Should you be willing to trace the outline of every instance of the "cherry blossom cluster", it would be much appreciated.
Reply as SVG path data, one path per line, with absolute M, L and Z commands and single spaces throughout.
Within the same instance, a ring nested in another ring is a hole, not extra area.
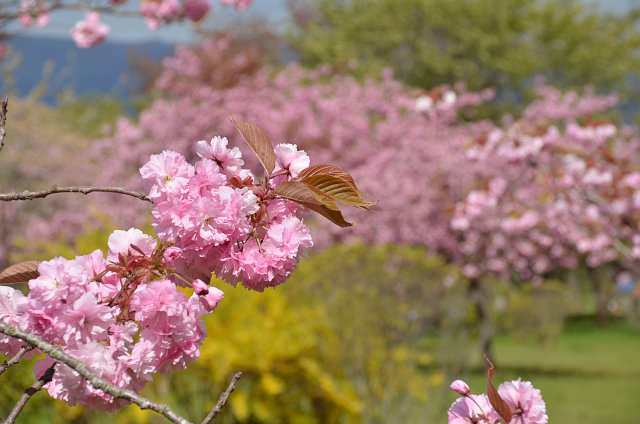
M 286 280 L 296 265 L 303 249 L 312 245 L 309 229 L 296 214 L 301 208 L 296 203 L 274 197 L 272 190 L 280 183 L 297 177 L 300 172 L 309 166 L 309 156 L 292 144 L 280 144 L 275 147 L 276 165 L 270 176 L 259 183 L 249 170 L 244 168 L 240 150 L 236 147 L 229 150 L 227 138 L 215 137 L 209 141 L 198 141 L 196 150 L 199 160 L 190 165 L 180 153 L 168 151 L 153 156 L 140 170 L 145 190 L 154 203 L 151 219 L 158 236 L 163 242 L 171 243 L 175 252 L 175 265 L 180 273 L 191 278 L 209 279 L 212 272 L 235 286 L 240 280 L 246 288 L 262 292 L 266 287 L 274 287 Z
M 78 47 L 83 48 L 89 48 L 103 41 L 107 36 L 109 32 L 109 27 L 100 21 L 100 13 L 90 11 L 86 13 L 85 19 L 76 23 L 70 31 L 72 38 Z
M 86 10 L 85 18 L 75 24 L 70 33 L 77 46 L 81 48 L 89 48 L 103 41 L 109 33 L 109 27 L 101 21 L 100 13 L 111 13 L 119 11 L 121 6 L 129 2 L 126 0 L 100 0 L 93 2 L 74 2 L 63 0 L 59 1 L 43 0 L 23 0 L 12 5 L 0 5 L 0 16 L 4 21 L 15 19 L 22 27 L 43 27 L 49 24 L 51 13 L 57 10 L 72 9 L 79 9 Z M 149 29 L 154 30 L 164 25 L 183 20 L 198 22 L 205 18 L 211 7 L 211 0 L 139 0 L 139 12 Z M 253 0 L 220 0 L 221 4 L 234 7 L 238 10 L 244 10 L 250 6 Z M 7 48 L 5 44 L 0 43 L 0 60 L 7 54 Z
M 470 186 L 467 196 L 456 204 L 451 223 L 452 230 L 460 236 L 461 249 L 465 256 L 464 271 L 470 277 L 477 277 L 486 273 L 494 273 L 507 278 L 514 272 L 527 279 L 559 269 L 573 268 L 582 260 L 594 268 L 608 262 L 629 260 L 620 252 L 620 243 L 637 255 L 639 236 L 637 221 L 640 212 L 637 191 L 640 186 L 637 157 L 640 150 L 640 140 L 628 129 L 618 127 L 607 121 L 600 122 L 588 119 L 589 114 L 609 106 L 614 99 L 605 96 L 589 104 L 575 95 L 562 96 L 546 87 L 547 101 L 556 106 L 547 108 L 539 100 L 523 113 L 527 118 L 493 130 L 475 138 L 466 151 L 469 160 L 489 164 L 492 170 Z M 571 115 L 569 106 L 573 103 L 574 109 Z
M 135 228 L 113 232 L 109 238 L 107 257 L 100 251 L 70 260 L 59 258 L 40 263 L 31 261 L 14 265 L 0 273 L 0 285 L 28 281 L 30 293 L 26 296 L 12 288 L 0 286 L 0 320 L 38 337 L 88 366 L 91 372 L 121 388 L 139 392 L 156 372 L 168 373 L 184 367 L 199 356 L 199 349 L 206 334 L 202 317 L 215 309 L 224 293 L 208 284 L 213 272 L 234 286 L 239 282 L 249 289 L 261 292 L 284 282 L 295 267 L 304 249 L 312 245 L 310 230 L 297 215 L 302 207 L 315 211 L 339 226 L 349 226 L 336 202 L 364 208 L 373 204 L 362 199 L 351 175 L 332 164 L 310 167 L 309 157 L 295 145 L 283 143 L 274 147 L 267 133 L 254 123 L 231 121 L 258 158 L 266 175 L 260 181 L 245 167 L 239 148 L 229 148 L 227 139 L 222 137 L 196 143 L 197 160 L 190 164 L 183 155 L 169 150 L 153 155 L 139 170 L 147 197 L 138 192 L 136 197 L 153 202 L 152 219 L 159 241 Z M 60 399 L 70 405 L 85 404 L 100 410 L 115 410 L 127 403 L 93 387 L 76 372 L 48 357 L 36 363 L 33 370 L 38 378 L 53 371 L 53 378 L 45 386 L 52 397 Z M 16 355 L 23 345 L 20 339 L 0 336 L 0 355 Z M 188 298 L 178 286 L 193 288 L 193 294 Z
M 450 388 L 463 396 L 453 403 L 448 411 L 448 424 L 494 424 L 498 423 L 511 424 L 546 424 L 548 420 L 545 403 L 542 398 L 540 390 L 534 388 L 530 382 L 519 379 L 514 381 L 501 383 L 496 392 L 502 400 L 508 406 L 511 418 L 508 422 L 493 406 L 489 396 L 485 394 L 476 395 L 471 393 L 468 385 L 463 380 L 457 380 L 451 383 Z
M 139 392 L 156 372 L 168 373 L 182 369 L 199 356 L 199 349 L 206 334 L 203 316 L 214 310 L 224 293 L 200 280 L 189 281 L 195 292 L 188 298 L 169 277 L 176 273 L 172 265 L 174 249 L 133 228 L 127 231 L 114 231 L 109 238 L 106 258 L 101 250 L 69 260 L 60 257 L 38 264 L 38 277 L 29 281 L 29 292 L 26 297 L 19 291 L 7 286 L 0 286 L 0 319 L 63 349 L 66 353 L 84 362 L 92 372 L 119 387 Z M 52 380 L 45 386 L 51 396 L 71 405 L 85 404 L 99 410 L 116 410 L 128 402 L 113 397 L 95 388 L 74 371 L 62 364 L 57 364 Z M 0 336 L 0 353 L 6 356 L 14 355 L 24 343 L 16 339 Z M 56 361 L 47 357 L 35 363 L 34 372 L 38 378 Z

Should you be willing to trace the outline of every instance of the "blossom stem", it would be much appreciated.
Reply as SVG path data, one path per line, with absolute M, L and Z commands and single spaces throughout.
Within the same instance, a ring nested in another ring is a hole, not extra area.
M 290 172 L 286 169 L 274 174 L 273 174 L 269 176 L 269 179 L 272 179 L 277 177 L 279 176 L 286 175 Z
M 172 272 L 172 275 L 176 276 L 178 278 L 187 284 L 187 285 L 192 286 L 193 286 L 193 282 L 188 280 L 183 276 L 180 273 L 176 272 Z
M 483 415 L 484 416 L 486 417 L 487 415 L 486 413 L 474 398 L 468 395 L 464 395 L 467 397 L 477 406 Z

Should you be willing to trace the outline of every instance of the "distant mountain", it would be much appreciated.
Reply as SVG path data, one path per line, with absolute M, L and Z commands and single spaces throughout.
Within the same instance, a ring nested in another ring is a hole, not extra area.
M 19 35 L 12 38 L 9 42 L 13 49 L 22 53 L 22 61 L 13 74 L 14 85 L 18 95 L 23 96 L 27 94 L 43 80 L 43 71 L 46 66 L 51 67 L 49 76 L 46 80 L 47 92 L 43 99 L 47 103 L 54 103 L 56 94 L 67 88 L 71 88 L 76 94 L 101 93 L 125 97 L 137 83 L 131 70 L 128 57 L 133 53 L 137 57 L 146 56 L 154 60 L 159 60 L 173 52 L 173 46 L 167 43 L 149 42 L 134 44 L 107 42 L 89 49 L 78 49 L 71 39 L 56 39 Z M 6 81 L 0 80 L 0 92 L 7 92 Z

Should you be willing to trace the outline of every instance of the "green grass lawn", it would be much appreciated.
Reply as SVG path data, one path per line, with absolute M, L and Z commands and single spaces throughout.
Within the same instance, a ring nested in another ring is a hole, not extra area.
M 495 339 L 494 352 L 497 368 L 494 383 L 521 377 L 532 382 L 541 391 L 546 404 L 550 423 L 575 424 L 640 424 L 640 331 L 629 324 L 618 322 L 599 327 L 586 320 L 577 320 L 568 323 L 565 331 L 552 344 L 543 344 L 533 341 L 520 341 L 505 337 Z M 486 376 L 477 363 L 476 371 L 466 379 L 474 393 L 484 391 Z

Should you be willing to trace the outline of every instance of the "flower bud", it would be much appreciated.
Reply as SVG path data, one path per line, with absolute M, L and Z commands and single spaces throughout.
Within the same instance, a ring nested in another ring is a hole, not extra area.
M 167 267 L 170 267 L 174 265 L 175 261 L 180 255 L 182 253 L 182 249 L 179 248 L 174 246 L 171 246 L 166 249 L 163 256 Z
M 209 312 L 213 311 L 216 307 L 219 302 L 223 297 L 223 292 L 215 287 L 210 286 L 201 280 L 196 278 L 192 283 L 195 292 L 199 297 L 199 299 L 203 307 Z
M 461 380 L 455 380 L 450 384 L 449 388 L 454 391 L 464 396 L 467 396 L 470 392 L 469 386 L 463 381 Z
M 209 285 L 199 279 L 197 279 L 192 282 L 192 285 L 196 294 L 200 296 L 208 294 L 209 290 Z

